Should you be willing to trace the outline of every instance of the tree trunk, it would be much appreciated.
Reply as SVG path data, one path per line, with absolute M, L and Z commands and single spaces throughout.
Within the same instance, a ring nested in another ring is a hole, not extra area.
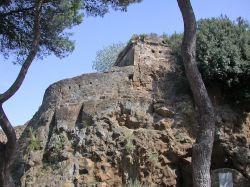
M 1 143 L 0 146 L 0 187 L 14 187 L 14 185 L 11 180 L 10 174 L 10 170 L 9 170 L 11 163 L 11 161 L 14 155 L 16 148 L 16 135 L 14 129 L 11 125 L 8 119 L 3 110 L 1 104 L 0 106 L 0 115 L 1 115 L 0 119 L 0 123 L 3 130 L 7 137 L 8 141 L 6 144 Z
M 214 139 L 215 121 L 214 112 L 213 107 L 202 79 L 196 63 L 196 21 L 194 13 L 191 5 L 190 0 L 177 0 L 179 7 L 181 11 L 184 23 L 184 35 L 182 45 L 182 53 L 183 61 L 185 68 L 185 72 L 189 82 L 193 95 L 198 114 L 198 130 L 195 144 L 193 146 L 192 158 L 193 178 L 193 187 L 210 187 L 211 185 L 210 169 L 211 163 L 211 158 Z
M 30 51 L 15 81 L 10 87 L 7 91 L 2 94 L 0 94 L 0 125 L 2 128 L 7 138 L 7 142 L 6 144 L 0 143 L 0 187 L 14 187 L 13 180 L 12 182 L 10 171 L 11 162 L 13 159 L 14 155 L 16 151 L 16 145 L 17 143 L 16 138 L 16 134 L 14 129 L 7 117 L 2 107 L 3 103 L 13 96 L 21 86 L 24 79 L 30 66 L 34 59 L 37 53 L 39 47 L 40 33 L 40 20 L 43 0 L 37 0 L 35 3 L 35 13 L 34 24 L 33 28 L 34 38 L 31 46 Z

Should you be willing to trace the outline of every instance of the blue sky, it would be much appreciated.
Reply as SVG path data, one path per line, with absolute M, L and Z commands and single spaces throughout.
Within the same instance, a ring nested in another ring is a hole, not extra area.
M 34 61 L 20 90 L 8 101 L 4 104 L 4 108 L 10 121 L 15 125 L 20 125 L 30 120 L 38 109 L 42 102 L 43 95 L 47 87 L 51 84 L 57 81 L 87 73 L 93 72 L 91 63 L 95 58 L 96 51 L 101 49 L 106 46 L 118 42 L 127 42 L 133 34 L 148 33 L 154 33 L 161 34 L 165 33 L 170 34 L 174 32 L 183 32 L 183 24 L 180 12 L 176 0 L 144 0 L 142 3 L 133 5 L 129 7 L 127 12 L 116 12 L 112 11 L 103 18 L 85 17 L 83 23 L 72 30 L 74 34 L 72 38 L 75 42 L 76 47 L 74 52 L 66 58 L 60 59 L 51 56 L 39 61 Z M 203 18 L 217 17 L 221 15 L 226 15 L 233 20 L 240 16 L 250 21 L 250 0 L 192 0 L 193 7 L 196 15 L 197 20 Z M 4 92 L 17 76 L 20 66 L 14 65 L 7 61 L 3 61 L 0 56 L 1 63 L 0 64 L 0 92 Z

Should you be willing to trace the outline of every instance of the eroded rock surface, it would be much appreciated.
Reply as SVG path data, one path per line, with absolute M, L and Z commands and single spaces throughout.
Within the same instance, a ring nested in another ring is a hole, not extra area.
M 159 40 L 146 39 L 135 41 L 129 45 L 119 57 L 115 67 L 109 72 L 88 74 L 73 78 L 60 81 L 50 86 L 46 91 L 42 105 L 28 125 L 19 141 L 19 151 L 13 167 L 13 176 L 18 186 L 36 187 L 48 186 L 52 187 L 63 186 L 67 187 L 74 186 L 121 186 L 131 179 L 137 179 L 146 182 L 152 186 L 190 186 L 190 175 L 191 149 L 196 130 L 195 111 L 186 80 L 180 67 L 176 64 L 169 48 Z M 215 159 L 213 165 L 215 169 L 223 166 L 227 163 L 241 172 L 244 176 L 249 178 L 249 119 L 249 115 L 240 123 L 231 116 L 232 109 L 222 106 L 217 110 L 218 115 L 217 146 L 222 152 L 220 156 L 226 159 L 220 161 Z

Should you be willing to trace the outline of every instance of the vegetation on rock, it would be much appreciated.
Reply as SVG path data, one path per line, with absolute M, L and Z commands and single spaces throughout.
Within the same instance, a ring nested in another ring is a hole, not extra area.
M 124 49 L 125 45 L 124 43 L 115 43 L 108 46 L 103 48 L 103 49 L 96 52 L 96 57 L 94 61 L 92 62 L 93 64 L 92 68 L 98 71 L 98 72 L 102 72 L 110 70 L 111 68 L 114 64 L 115 63 L 120 52 Z
M 148 187 L 150 186 L 144 183 L 142 183 L 138 180 L 137 179 L 135 180 L 130 179 L 126 185 L 124 186 L 127 187 Z
M 250 85 L 249 87 L 250 76 L 250 27 L 246 20 L 241 19 L 243 18 L 238 18 L 236 22 L 231 21 L 226 17 L 219 17 L 221 18 L 204 19 L 199 21 L 198 25 L 197 46 L 197 59 L 203 78 L 207 84 L 212 85 L 215 83 L 219 84 L 222 88 L 231 92 L 232 96 L 237 97 L 246 98 L 250 99 Z
M 229 97 L 235 101 L 240 99 L 249 100 L 250 98 L 250 85 L 249 87 L 250 76 L 250 27 L 247 21 L 239 17 L 235 23 L 226 17 L 218 17 L 220 18 L 203 19 L 198 21 L 197 36 L 197 47 L 196 51 L 197 55 L 197 62 L 202 76 L 207 86 L 214 86 L 215 83 L 223 90 L 227 93 Z M 172 53 L 176 58 L 178 63 L 182 63 L 181 54 L 181 43 L 183 34 L 174 33 L 173 35 L 168 36 L 164 34 L 164 42 L 169 44 L 172 49 Z
M 29 153 L 30 152 L 32 151 L 39 150 L 41 147 L 41 141 L 37 139 L 33 133 L 33 131 L 32 127 L 29 127 L 29 133 L 28 131 L 29 135 L 29 144 L 27 149 Z

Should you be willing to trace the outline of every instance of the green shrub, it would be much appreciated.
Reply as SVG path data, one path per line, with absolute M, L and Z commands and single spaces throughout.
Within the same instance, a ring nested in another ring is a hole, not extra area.
M 197 48 L 196 50 L 198 66 L 204 81 L 207 86 L 214 86 L 215 82 L 223 90 L 232 101 L 244 100 L 245 101 L 250 100 L 250 27 L 247 21 L 239 17 L 235 23 L 226 17 L 218 17 L 220 18 L 203 19 L 198 21 L 197 36 Z M 164 42 L 170 45 L 173 54 L 176 58 L 178 62 L 182 64 L 181 51 L 182 34 L 175 33 L 171 36 L 163 35 Z
M 219 18 L 205 19 L 198 21 L 197 48 L 197 59 L 200 70 L 203 78 L 206 83 L 213 86 L 214 83 L 218 84 L 228 93 L 230 93 L 230 97 L 234 97 L 238 99 L 242 98 L 245 99 L 249 99 L 250 88 L 249 84 L 250 78 L 250 36 L 249 25 L 246 21 L 239 17 L 236 22 L 232 22 L 226 17 L 221 17 Z
M 159 157 L 158 153 L 154 152 L 149 152 L 148 155 L 148 159 L 151 164 L 151 166 L 155 168 L 156 167 L 160 167 L 161 165 L 159 161 Z
M 163 34 L 163 43 L 168 44 L 171 48 L 171 52 L 176 58 L 178 64 L 182 64 L 181 46 L 182 42 L 183 34 L 181 33 L 175 33 L 171 35 L 170 36 L 165 34 Z
M 126 142 L 125 149 L 127 152 L 127 153 L 132 154 L 136 148 L 136 147 L 133 143 L 133 134 L 127 134 L 125 138 L 126 138 Z
M 135 149 L 136 148 L 133 144 L 131 140 L 127 141 L 127 142 L 125 146 L 126 151 L 130 154 L 133 153 L 133 152 Z
M 125 45 L 124 43 L 116 43 L 109 46 L 105 47 L 101 50 L 97 51 L 95 60 L 92 63 L 92 68 L 99 72 L 109 71 L 114 64 L 115 63 L 120 52 L 124 49 Z
M 44 154 L 43 160 L 43 164 L 44 168 L 55 167 L 60 161 L 61 157 L 61 152 L 64 148 L 66 141 L 67 141 L 64 135 L 63 134 L 59 134 L 61 135 L 56 136 L 55 135 L 51 141 L 53 142 L 51 146 L 48 151 Z
M 41 148 L 41 141 L 36 138 L 33 132 L 32 126 L 31 128 L 30 126 L 28 130 L 29 136 L 29 143 L 27 148 L 28 152 L 30 152 L 36 150 L 40 150 Z
M 145 183 L 142 183 L 138 180 L 137 179 L 135 180 L 130 179 L 126 185 L 124 186 L 127 187 L 148 187 L 150 186 Z

